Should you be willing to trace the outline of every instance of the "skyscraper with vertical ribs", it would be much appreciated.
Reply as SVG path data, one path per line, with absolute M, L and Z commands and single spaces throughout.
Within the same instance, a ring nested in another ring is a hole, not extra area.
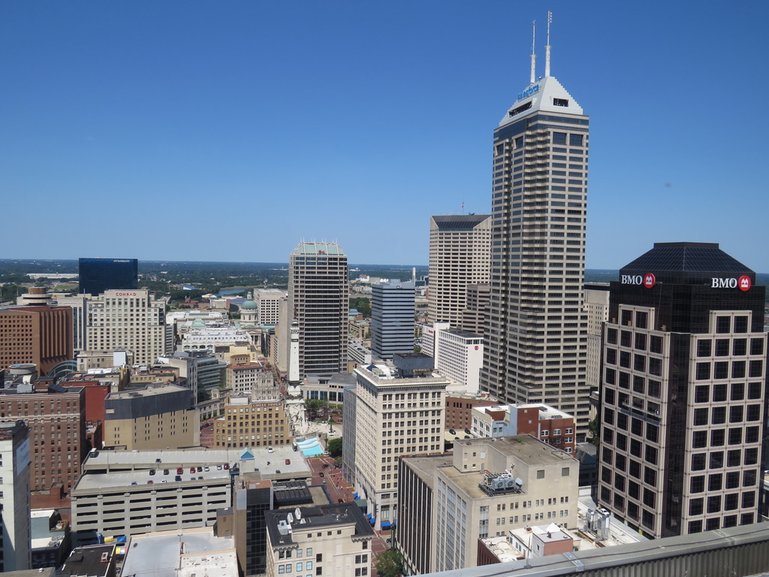
M 543 402 L 576 416 L 579 436 L 583 437 L 588 423 L 589 399 L 585 375 L 586 317 L 582 307 L 585 254 L 588 147 L 588 118 L 581 107 L 556 78 L 550 75 L 549 26 L 545 76 L 536 80 L 533 49 L 530 82 L 519 94 L 494 131 L 490 295 L 490 308 L 485 327 L 486 345 L 480 386 L 504 401 L 520 403 Z
M 349 302 L 349 289 L 347 257 L 337 243 L 301 242 L 290 255 L 289 276 L 289 326 L 295 321 L 298 326 L 299 380 L 304 379 L 308 375 L 317 375 L 322 381 L 328 379 L 332 374 L 342 372 L 346 369 Z

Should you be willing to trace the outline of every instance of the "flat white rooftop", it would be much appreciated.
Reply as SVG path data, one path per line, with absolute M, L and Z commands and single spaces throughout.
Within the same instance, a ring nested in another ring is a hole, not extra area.
M 122 575 L 128 575 L 160 577 L 188 577 L 208 575 L 213 576 L 238 576 L 238 569 L 234 538 L 214 537 L 213 529 L 209 528 L 187 529 L 149 533 L 130 537 L 126 545 L 126 555 L 123 567 Z

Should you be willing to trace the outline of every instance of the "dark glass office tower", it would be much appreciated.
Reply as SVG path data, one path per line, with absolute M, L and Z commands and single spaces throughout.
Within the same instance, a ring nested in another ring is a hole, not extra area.
M 578 436 L 584 437 L 589 419 L 589 388 L 586 383 L 587 318 L 583 308 L 587 190 L 588 140 L 588 118 L 581 107 L 555 77 L 549 75 L 547 65 L 545 77 L 535 81 L 533 68 L 531 82 L 518 96 L 494 132 L 490 291 L 490 305 L 485 326 L 484 365 L 481 374 L 481 387 L 503 401 L 521 403 L 544 402 L 573 415 L 576 419 Z
M 110 289 L 138 289 L 138 259 L 85 258 L 79 258 L 79 294 L 99 295 Z
M 599 502 L 619 518 L 648 535 L 658 537 L 692 533 L 759 522 L 762 441 L 765 433 L 765 408 L 767 336 L 764 330 L 765 286 L 755 286 L 755 273 L 711 243 L 656 243 L 654 248 L 621 269 L 619 279 L 611 283 L 609 319 L 604 328 L 601 398 Z

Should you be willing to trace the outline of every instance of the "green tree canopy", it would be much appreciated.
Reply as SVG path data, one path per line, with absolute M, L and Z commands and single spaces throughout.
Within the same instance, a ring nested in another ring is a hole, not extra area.
M 402 576 L 403 560 L 400 552 L 395 549 L 389 549 L 376 557 L 375 565 L 377 573 L 381 577 L 398 577 Z
M 328 441 L 326 447 L 328 452 L 330 456 L 334 458 L 341 457 L 342 453 L 342 438 L 333 438 Z

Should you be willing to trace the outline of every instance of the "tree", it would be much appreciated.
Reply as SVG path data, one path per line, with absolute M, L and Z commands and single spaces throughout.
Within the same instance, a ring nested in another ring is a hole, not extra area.
M 594 419 L 589 422 L 588 427 L 589 434 L 588 437 L 590 442 L 597 447 L 599 444 L 600 430 L 600 426 L 597 415 Z
M 380 577 L 398 577 L 402 576 L 403 560 L 400 552 L 395 549 L 389 549 L 376 557 L 375 564 L 376 571 Z
M 330 456 L 334 458 L 339 458 L 342 454 L 342 438 L 333 438 L 328 441 L 326 448 Z

